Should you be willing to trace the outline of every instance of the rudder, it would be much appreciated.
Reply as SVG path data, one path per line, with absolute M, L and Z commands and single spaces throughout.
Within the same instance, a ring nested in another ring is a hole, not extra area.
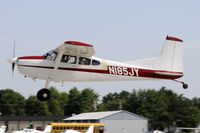
M 160 64 L 162 69 L 171 71 L 176 72 L 183 72 L 183 40 L 179 39 L 179 38 L 167 36 L 166 39 L 165 43 L 161 51 L 159 59 L 160 60 Z

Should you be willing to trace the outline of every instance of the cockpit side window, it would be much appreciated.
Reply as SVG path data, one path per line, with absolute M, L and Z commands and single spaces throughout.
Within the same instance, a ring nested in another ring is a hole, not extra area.
M 47 53 L 43 56 L 45 56 L 47 60 L 55 61 L 56 58 L 58 53 L 54 51 L 51 51 Z
M 93 59 L 92 61 L 92 65 L 100 65 L 100 61 L 96 60 Z
M 63 55 L 61 59 L 61 62 L 72 64 L 76 64 L 76 58 L 77 60 L 76 56 L 64 55 Z
M 79 57 L 79 64 L 82 65 L 90 65 L 91 61 L 91 59 L 83 57 Z

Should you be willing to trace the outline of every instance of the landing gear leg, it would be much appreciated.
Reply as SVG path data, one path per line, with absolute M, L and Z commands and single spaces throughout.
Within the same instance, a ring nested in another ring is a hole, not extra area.
M 184 82 L 176 80 L 173 81 L 175 81 L 182 84 L 183 88 L 183 89 L 187 89 L 188 88 L 188 84 L 187 84 Z
M 48 90 L 50 81 L 49 79 L 47 80 L 46 81 L 45 88 L 42 89 L 38 91 L 37 96 L 37 98 L 41 101 L 48 101 L 51 97 L 51 93 L 49 89 Z

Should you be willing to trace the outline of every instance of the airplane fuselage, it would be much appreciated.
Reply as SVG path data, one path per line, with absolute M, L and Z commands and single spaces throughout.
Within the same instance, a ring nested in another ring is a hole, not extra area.
M 37 98 L 42 101 L 48 101 L 51 97 L 51 93 L 48 89 L 51 81 L 58 82 L 80 82 L 103 81 L 110 81 L 145 80 L 157 80 L 162 79 L 169 80 L 173 80 L 182 84 L 184 89 L 188 88 L 188 85 L 181 81 L 174 80 L 183 76 L 183 55 L 182 46 L 183 40 L 178 38 L 172 37 L 167 36 L 164 44 L 159 56 L 153 58 L 149 58 L 138 60 L 131 61 L 127 62 L 119 62 L 97 58 L 98 57 L 94 57 L 95 51 L 93 45 L 81 42 L 73 41 L 67 41 L 62 44 L 55 49 L 49 52 L 42 56 L 28 56 L 18 57 L 12 56 L 14 57 L 8 61 L 12 64 L 12 72 L 14 72 L 15 65 L 17 65 L 19 72 L 26 77 L 32 78 L 33 80 L 38 79 L 45 80 L 46 82 L 44 88 L 39 90 L 37 94 Z
M 60 82 L 77 82 L 100 81 L 118 81 L 147 79 L 151 80 L 152 79 L 174 79 L 179 78 L 183 76 L 182 72 L 175 72 L 160 70 L 155 70 L 147 68 L 140 68 L 140 67 L 136 65 L 132 65 L 124 63 L 117 62 L 109 60 L 106 60 L 94 57 L 90 57 L 90 63 L 88 64 L 81 64 L 79 63 L 79 59 L 83 57 L 76 57 L 76 62 L 72 64 L 64 62 L 61 61 L 59 65 L 57 70 L 54 70 L 55 61 L 46 59 L 44 56 L 25 56 L 23 57 L 19 57 L 18 60 L 17 65 L 20 73 L 27 77 L 29 77 L 33 79 L 40 79 L 45 80 L 50 79 L 51 81 Z M 96 62 L 96 64 L 94 63 L 92 62 Z

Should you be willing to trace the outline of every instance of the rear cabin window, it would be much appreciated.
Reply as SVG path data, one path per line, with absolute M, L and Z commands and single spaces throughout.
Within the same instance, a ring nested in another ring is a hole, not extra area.
M 91 59 L 83 57 L 80 57 L 79 60 L 79 64 L 82 65 L 90 65 L 91 61 Z
M 100 65 L 100 61 L 96 60 L 92 60 L 92 65 Z
M 67 55 L 63 55 L 61 59 L 61 63 L 62 62 L 70 64 L 76 64 L 76 57 L 74 56 Z

